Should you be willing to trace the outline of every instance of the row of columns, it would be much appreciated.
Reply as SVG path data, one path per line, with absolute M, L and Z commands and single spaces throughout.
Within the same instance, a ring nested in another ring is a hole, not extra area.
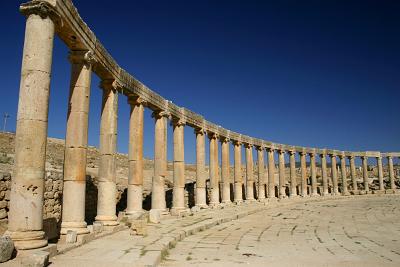
M 15 147 L 15 169 L 11 186 L 8 235 L 14 240 L 17 249 L 29 249 L 45 246 L 47 242 L 43 228 L 43 201 L 50 81 L 55 23 L 57 19 L 56 13 L 50 5 L 43 8 L 44 3 L 28 2 L 22 9 L 27 18 L 21 77 Z M 74 230 L 78 235 L 88 233 L 85 217 L 86 166 L 91 75 L 94 61 L 92 52 L 86 51 L 70 51 L 71 75 L 65 147 L 63 200 L 61 234 Z M 100 81 L 103 95 L 100 123 L 100 162 L 98 180 L 98 203 L 96 220 L 106 226 L 111 227 L 118 225 L 116 214 L 116 170 L 118 95 L 119 86 L 114 79 Z M 207 132 L 203 129 L 195 129 L 196 139 L 196 205 L 200 207 L 218 206 L 221 198 L 223 203 L 230 203 L 230 140 L 212 132 Z M 165 180 L 167 173 L 167 130 L 168 120 L 172 118 L 174 155 L 173 164 L 173 206 L 171 211 L 185 210 L 184 194 L 185 178 L 184 147 L 184 121 L 174 117 L 164 110 L 155 110 L 152 115 L 155 121 L 154 152 L 154 173 L 152 183 L 151 209 L 167 213 L 165 194 Z M 131 108 L 129 122 L 129 165 L 127 206 L 126 215 L 135 216 L 142 213 L 143 189 L 143 119 L 146 102 L 138 96 L 130 95 L 127 100 Z M 296 151 L 279 149 L 267 148 L 268 172 L 265 168 L 264 157 L 265 148 L 257 147 L 258 199 L 275 198 L 275 171 L 274 152 L 278 152 L 279 179 L 278 198 L 286 197 L 285 153 L 290 153 L 290 196 L 297 197 Z M 253 145 L 232 140 L 234 147 L 234 201 L 239 204 L 245 199 L 250 202 L 255 200 L 254 194 Z M 299 151 L 301 167 L 301 195 L 307 196 L 307 178 L 306 153 Z M 206 193 L 205 140 L 206 134 L 209 139 L 209 172 L 211 195 L 207 205 Z M 309 153 L 311 168 L 311 195 L 317 195 L 315 153 Z M 325 155 L 321 155 L 324 194 L 328 193 L 327 171 Z M 346 176 L 346 157 L 338 155 L 341 159 L 343 192 L 347 193 Z M 353 185 L 353 189 L 357 191 L 354 158 L 350 157 L 350 167 Z M 338 185 L 336 167 L 332 167 L 333 194 L 338 194 Z M 241 156 L 243 144 L 245 148 L 246 168 L 246 181 L 243 180 Z M 367 158 L 363 156 L 364 186 L 368 192 Z M 389 156 L 389 171 L 391 182 L 391 188 L 395 189 L 394 182 L 393 161 Z M 383 190 L 382 159 L 378 158 L 380 186 Z M 221 178 L 219 168 L 219 140 L 221 144 Z M 332 166 L 336 166 L 336 156 L 332 154 Z M 220 197 L 220 183 L 222 188 Z

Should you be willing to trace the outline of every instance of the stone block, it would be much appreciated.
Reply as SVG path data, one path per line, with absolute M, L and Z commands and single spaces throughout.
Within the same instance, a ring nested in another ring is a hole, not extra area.
M 76 231 L 68 230 L 66 236 L 66 243 L 72 244 L 77 242 L 77 233 Z
M 161 211 L 159 210 L 152 209 L 151 211 L 150 209 L 149 216 L 149 222 L 152 223 L 156 223 L 156 224 L 160 223 L 161 213 Z
M 34 253 L 26 256 L 22 258 L 21 263 L 22 266 L 27 267 L 43 267 L 48 266 L 49 261 L 49 257 L 50 253 L 45 251 L 38 251 Z
M 198 206 L 193 206 L 191 209 L 192 212 L 195 213 L 200 212 L 201 208 Z
M 14 244 L 10 237 L 8 236 L 3 236 L 5 237 L 0 237 L 0 263 L 3 262 L 5 262 L 11 259 L 14 249 Z
M 0 209 L 6 208 L 7 207 L 7 203 L 9 202 L 6 201 L 0 201 Z
M 0 209 L 0 219 L 3 219 L 7 217 L 8 216 L 6 210 L 4 209 Z
M 93 233 L 97 234 L 102 232 L 104 228 L 104 226 L 102 222 L 93 222 Z
M 130 230 L 130 234 L 133 235 L 139 235 L 143 236 L 147 235 L 147 225 L 145 220 L 131 220 L 130 223 L 131 223 Z

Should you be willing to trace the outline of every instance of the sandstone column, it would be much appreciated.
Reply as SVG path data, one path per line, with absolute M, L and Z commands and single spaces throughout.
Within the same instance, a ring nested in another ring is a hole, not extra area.
M 334 154 L 330 154 L 331 160 L 331 172 L 332 178 L 333 190 L 332 194 L 334 195 L 338 195 L 339 194 L 338 187 L 337 167 L 336 155 Z
M 55 27 L 53 20 L 57 16 L 54 10 L 49 4 L 30 2 L 20 6 L 20 10 L 27 17 L 21 74 L 15 144 L 15 160 L 11 186 L 9 219 L 7 235 L 12 238 L 17 249 L 31 249 L 46 246 L 47 242 L 43 228 L 43 204 L 46 148 L 50 83 L 54 35 Z
M 242 186 L 243 184 L 242 173 L 241 158 L 242 160 L 241 152 L 242 148 L 241 147 L 241 142 L 237 141 L 233 141 L 234 147 L 234 199 L 235 203 L 239 204 L 243 201 L 243 197 Z
M 143 198 L 143 170 L 144 166 L 143 157 L 143 137 L 144 115 L 144 107 L 145 103 L 142 98 L 132 96 L 128 98 L 128 103 L 130 104 L 129 135 L 129 166 L 127 194 L 127 204 L 126 215 L 135 217 L 140 216 L 143 212 L 142 206 Z
M 264 154 L 264 148 L 262 147 L 257 147 L 257 151 L 258 167 L 258 200 L 261 201 L 265 199 L 265 173 Z
M 297 195 L 297 181 L 296 168 L 296 164 L 295 157 L 296 151 L 292 150 L 290 150 L 289 153 L 290 159 L 289 157 L 290 165 L 290 182 L 291 188 L 290 193 L 290 197 L 296 197 Z
M 230 194 L 230 161 L 229 156 L 230 158 L 229 151 L 229 147 L 230 143 L 228 138 L 222 137 L 221 140 L 221 155 L 222 157 L 221 162 L 222 166 L 221 170 L 222 190 L 222 203 L 231 203 Z
M 306 197 L 308 195 L 307 192 L 307 174 L 306 157 L 306 153 L 302 151 L 298 153 L 300 154 L 300 155 L 301 173 L 301 193 L 302 197 Z
M 272 199 L 276 198 L 275 189 L 275 170 L 274 153 L 274 149 L 272 148 L 267 148 L 268 158 L 268 195 L 267 197 L 271 199 Z
M 309 154 L 310 158 L 311 172 L 311 182 L 312 190 L 311 195 L 314 196 L 318 196 L 317 189 L 316 169 L 315 153 L 313 152 L 312 152 L 310 153 Z
M 390 181 L 390 189 L 395 190 L 396 188 L 395 182 L 395 178 L 393 164 L 393 160 L 392 156 L 388 156 L 387 158 L 388 158 L 389 177 Z
M 84 234 L 89 233 L 85 219 L 86 170 L 86 161 L 88 137 L 88 121 L 90 93 L 91 75 L 91 52 L 85 51 L 71 51 L 69 58 L 72 64 L 70 86 L 65 147 L 64 157 L 63 200 L 61 234 L 66 234 L 68 230 L 74 231 L 78 234 Z
M 209 135 L 210 143 L 210 160 L 209 158 L 210 165 L 210 179 L 211 191 L 210 206 L 217 206 L 219 203 L 219 181 L 218 177 L 219 172 L 218 153 L 218 135 L 214 133 L 210 133 Z
M 328 185 L 327 168 L 326 156 L 325 152 L 320 154 L 321 163 L 322 175 L 323 190 L 322 195 L 325 196 L 329 195 Z
M 174 148 L 173 151 L 174 155 L 173 168 L 173 201 L 171 213 L 178 212 L 185 209 L 185 198 L 184 194 L 185 180 L 185 173 L 184 150 L 184 130 L 185 122 L 180 119 L 175 119 L 172 121 L 173 127 L 173 144 Z
M 250 202 L 254 201 L 254 177 L 253 158 L 253 154 L 252 147 L 254 147 L 250 144 L 245 144 L 246 154 L 246 202 Z
M 349 195 L 347 183 L 347 179 L 346 164 L 346 156 L 343 154 L 341 154 L 339 155 L 341 167 L 342 186 L 342 194 L 346 196 L 347 195 Z
M 363 173 L 364 190 L 366 194 L 367 194 L 369 190 L 368 177 L 368 157 L 366 156 L 362 156 L 361 159 L 362 159 Z
M 103 80 L 100 86 L 103 90 L 103 99 L 100 126 L 100 161 L 98 177 L 98 197 L 96 221 L 102 222 L 106 226 L 114 226 L 118 225 L 116 213 L 116 160 L 115 160 L 117 148 L 117 129 L 118 107 L 118 94 L 116 80 Z
M 196 139 L 196 205 L 203 208 L 207 207 L 206 200 L 206 182 L 205 159 L 205 131 L 202 129 L 195 129 Z
M 165 180 L 167 173 L 167 119 L 171 116 L 168 112 L 160 110 L 155 112 L 151 115 L 155 118 L 155 140 L 154 144 L 155 148 L 154 153 L 154 173 L 152 183 L 152 202 L 151 202 L 153 210 L 158 210 L 162 212 L 166 212 L 165 185 Z
M 353 194 L 357 194 L 359 193 L 358 190 L 357 179 L 356 174 L 355 159 L 353 155 L 348 156 L 350 163 L 350 173 L 352 180 L 352 185 L 353 189 L 352 192 Z
M 385 190 L 384 185 L 383 178 L 383 174 L 382 157 L 380 156 L 376 158 L 377 160 L 378 172 L 379 186 L 379 190 L 383 191 Z
M 285 160 L 284 155 L 285 157 L 285 152 L 283 149 L 279 149 L 278 151 L 279 159 L 279 198 L 286 198 L 286 185 L 285 168 Z

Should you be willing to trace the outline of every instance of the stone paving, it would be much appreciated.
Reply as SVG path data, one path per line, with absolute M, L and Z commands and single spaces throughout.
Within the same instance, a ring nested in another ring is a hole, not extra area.
M 300 202 L 289 205 L 269 208 L 262 211 L 228 223 L 217 226 L 189 237 L 178 243 L 162 263 L 163 267 L 177 266 L 317 266 L 400 266 L 400 195 L 385 195 L 383 196 L 362 196 L 313 202 Z

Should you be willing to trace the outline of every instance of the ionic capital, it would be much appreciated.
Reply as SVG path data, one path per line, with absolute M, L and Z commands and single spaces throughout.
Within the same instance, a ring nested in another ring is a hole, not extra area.
M 46 1 L 45 1 L 36 0 L 21 4 L 19 9 L 22 14 L 27 17 L 33 14 L 37 15 L 44 19 L 48 17 L 58 26 L 62 27 L 62 21 L 61 17 L 56 10 L 51 4 Z
M 229 143 L 230 141 L 231 140 L 227 137 L 221 136 L 220 139 L 221 143 Z
M 271 153 L 272 153 L 276 150 L 275 149 L 271 147 L 267 147 L 266 150 Z
M 254 144 L 246 143 L 244 144 L 245 148 L 250 149 L 254 146 L 252 145 Z
M 281 148 L 276 151 L 280 154 L 285 154 L 286 150 L 285 152 L 285 149 L 281 149 Z
M 208 137 L 211 141 L 211 139 L 216 139 L 220 136 L 216 133 L 210 132 L 208 133 Z
M 206 130 L 205 132 L 204 128 L 195 128 L 194 131 L 195 134 L 203 135 L 206 134 Z
M 263 151 L 265 148 L 261 146 L 255 146 L 255 149 L 258 151 Z
M 89 67 L 95 63 L 95 60 L 93 52 L 89 50 L 71 50 L 68 57 L 69 61 L 73 64 L 83 64 L 87 67 Z
M 147 105 L 147 101 L 142 98 L 143 97 L 137 96 L 128 96 L 127 102 L 132 106 L 138 106 L 142 105 L 145 106 Z
M 237 140 L 232 140 L 232 143 L 236 146 L 241 146 L 242 144 L 242 142 Z
M 332 158 L 336 157 L 338 155 L 334 153 L 330 153 L 329 156 Z
M 164 117 L 169 119 L 171 118 L 171 114 L 167 111 L 161 110 L 156 110 L 158 111 L 154 111 L 152 114 L 152 117 L 156 119 L 162 118 Z
M 186 121 L 180 118 L 174 117 L 173 116 L 171 123 L 171 125 L 179 127 L 181 126 L 185 126 L 186 125 Z
M 294 150 L 288 150 L 289 155 L 295 155 L 296 153 L 296 151 Z
M 105 79 L 100 82 L 100 86 L 98 86 L 104 90 L 111 91 L 117 91 L 121 89 L 123 87 L 114 79 Z

